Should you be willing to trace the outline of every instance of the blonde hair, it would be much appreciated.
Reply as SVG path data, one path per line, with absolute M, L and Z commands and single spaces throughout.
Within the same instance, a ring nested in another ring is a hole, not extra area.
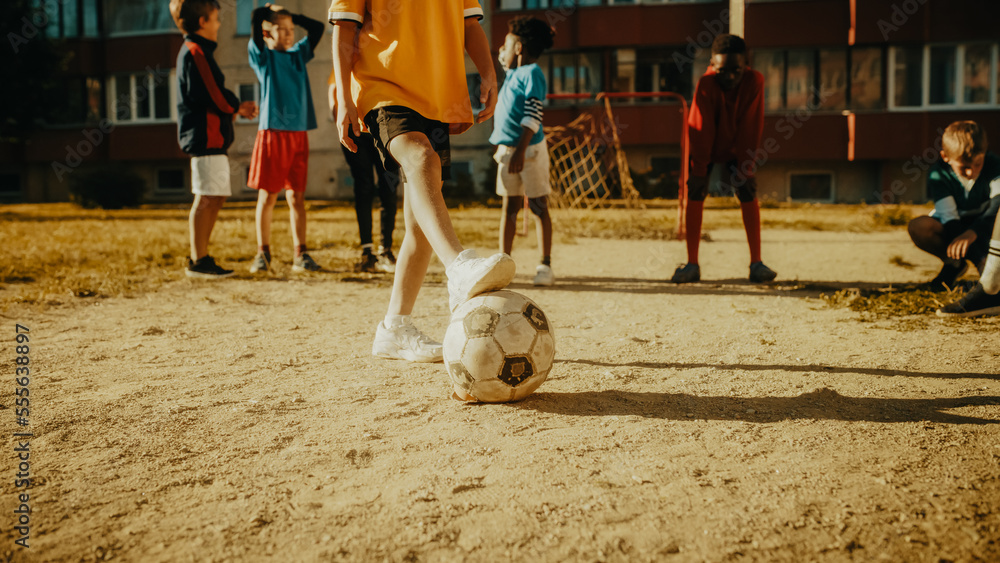
M 988 143 L 986 132 L 974 121 L 958 121 L 950 124 L 945 130 L 942 137 L 942 150 L 949 159 L 969 160 L 987 151 Z

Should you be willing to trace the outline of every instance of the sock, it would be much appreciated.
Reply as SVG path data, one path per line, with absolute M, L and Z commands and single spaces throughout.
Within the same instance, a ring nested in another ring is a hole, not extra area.
M 688 258 L 688 263 L 693 264 L 698 264 L 698 254 L 701 235 L 704 201 L 697 201 L 689 200 L 687 204 L 686 215 L 686 238 Z
M 397 328 L 406 325 L 411 324 L 411 315 L 395 315 L 387 314 L 384 319 L 383 324 L 386 328 Z
M 761 235 L 759 203 L 756 198 L 749 202 L 741 202 L 741 206 L 742 216 L 750 251 L 750 263 L 761 262 Z
M 373 254 L 373 243 L 367 243 L 361 245 L 362 250 L 363 254 L 367 255 L 368 254 Z
M 270 246 L 268 245 L 260 245 L 258 248 L 258 252 L 264 254 L 269 257 L 270 255 Z
M 549 256 L 543 256 L 541 264 L 548 266 L 551 266 L 551 257 Z
M 295 254 L 297 257 L 302 255 L 306 253 L 307 248 L 305 244 L 300 244 L 302 245 L 297 245 L 295 248 Z
M 990 243 L 989 252 L 984 270 L 981 274 L 980 281 L 987 294 L 994 295 L 1000 292 L 1000 238 L 993 238 Z

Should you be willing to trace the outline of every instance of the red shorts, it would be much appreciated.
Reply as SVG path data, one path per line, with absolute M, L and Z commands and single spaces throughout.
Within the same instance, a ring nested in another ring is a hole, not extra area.
M 307 133 L 303 131 L 267 130 L 258 130 L 252 154 L 247 185 L 251 188 L 264 190 L 270 193 L 277 193 L 285 189 L 300 192 L 306 189 L 309 147 Z

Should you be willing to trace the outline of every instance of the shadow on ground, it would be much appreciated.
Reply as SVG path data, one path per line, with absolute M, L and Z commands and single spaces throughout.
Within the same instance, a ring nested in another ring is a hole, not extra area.
M 853 281 L 843 282 L 791 280 L 757 284 L 745 279 L 704 280 L 695 283 L 677 284 L 670 282 L 669 278 L 656 279 L 599 277 L 560 277 L 556 286 L 540 287 L 525 283 L 512 283 L 510 289 L 531 289 L 550 291 L 651 294 L 692 295 L 739 295 L 817 298 L 824 293 L 832 293 L 846 289 L 855 289 L 862 291 L 889 290 L 889 285 L 881 283 Z M 921 284 L 898 284 L 890 287 L 897 290 L 907 290 L 922 289 Z
M 576 416 L 639 416 L 647 418 L 675 420 L 721 420 L 770 423 L 788 420 L 816 419 L 892 423 L 923 421 L 950 424 L 973 424 L 977 425 L 1000 424 L 1000 419 L 989 419 L 951 414 L 945 411 L 964 407 L 1000 405 L 1000 396 L 930 399 L 896 399 L 845 397 L 828 387 L 793 397 L 746 397 L 696 396 L 682 393 L 636 392 L 613 390 L 573 393 L 536 393 L 515 406 L 521 409 L 556 414 Z
M 846 373 L 892 377 L 897 376 L 948 379 L 979 379 L 1000 380 L 1000 374 L 963 372 L 922 372 L 886 369 L 832 366 L 811 364 L 805 365 L 730 364 L 692 363 L 664 362 L 630 362 L 622 363 L 604 362 L 592 360 L 556 360 L 556 363 L 577 364 L 606 367 L 634 367 L 654 369 L 687 369 L 708 368 L 720 370 L 743 371 L 780 371 L 806 373 L 820 372 L 825 373 Z

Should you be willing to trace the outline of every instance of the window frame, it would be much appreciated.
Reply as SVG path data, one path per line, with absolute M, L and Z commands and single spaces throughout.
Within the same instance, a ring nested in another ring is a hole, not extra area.
M 137 112 L 137 77 L 142 75 L 151 76 L 152 74 L 147 71 L 139 71 L 115 73 L 105 77 L 106 110 L 108 119 L 117 126 L 122 125 L 141 125 L 174 123 L 178 122 L 177 107 L 176 69 L 171 69 L 167 79 L 168 83 L 167 91 L 169 98 L 168 102 L 171 115 L 165 118 L 155 118 L 155 86 L 151 89 L 146 101 L 150 106 L 150 118 L 136 118 Z M 118 82 L 117 77 L 129 76 L 130 98 L 130 118 L 126 120 L 119 119 L 117 114 Z
M 153 191 L 155 195 L 161 196 L 176 195 L 187 196 L 190 192 L 190 179 L 184 167 L 170 166 L 159 166 L 154 169 L 154 187 Z M 181 171 L 182 185 L 179 189 L 171 188 L 163 188 L 160 184 L 160 173 L 165 171 L 172 172 Z
M 238 95 L 242 86 L 252 86 L 254 91 L 254 96 L 253 100 L 259 108 L 260 104 L 260 84 L 258 80 L 255 80 L 251 82 L 242 82 L 236 83 L 236 91 Z M 236 117 L 235 123 L 240 124 L 255 124 L 259 123 L 259 116 L 260 112 L 258 110 L 258 115 L 251 119 L 245 118 L 238 114 Z M 240 99 L 241 103 L 246 100 Z
M 835 203 L 837 193 L 836 186 L 836 174 L 834 170 L 830 169 L 798 169 L 796 170 L 789 170 L 786 174 L 786 183 L 788 190 L 788 198 L 794 202 L 811 203 Z M 828 175 L 830 178 L 830 197 L 827 199 L 803 199 L 795 198 L 792 193 L 792 180 L 793 176 L 806 176 L 809 175 Z
M 984 41 L 969 41 L 967 42 L 930 43 L 923 44 L 921 64 L 921 106 L 896 106 L 893 94 L 896 83 L 895 74 L 896 52 L 904 46 L 895 45 L 888 48 L 886 71 L 886 111 L 903 113 L 910 112 L 984 110 L 996 109 L 1000 104 L 1000 68 L 1000 43 Z M 987 44 L 991 45 L 990 98 L 988 102 L 973 104 L 964 102 L 964 81 L 965 53 L 968 46 Z M 956 46 L 954 86 L 954 103 L 930 103 L 930 55 L 932 47 Z

